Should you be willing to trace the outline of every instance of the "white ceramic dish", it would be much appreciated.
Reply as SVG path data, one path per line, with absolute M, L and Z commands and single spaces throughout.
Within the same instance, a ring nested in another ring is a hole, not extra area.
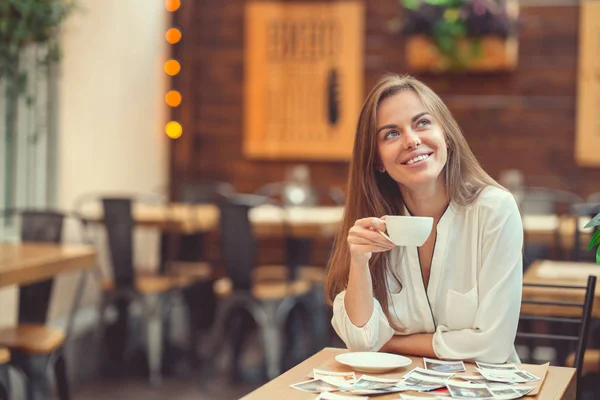
M 349 366 L 358 371 L 363 372 L 377 373 L 384 372 L 410 365 L 413 362 L 409 358 L 391 353 L 371 352 L 352 352 L 340 354 L 335 357 L 336 361 Z

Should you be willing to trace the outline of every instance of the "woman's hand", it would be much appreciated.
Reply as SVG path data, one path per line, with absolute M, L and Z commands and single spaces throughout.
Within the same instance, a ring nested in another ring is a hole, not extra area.
M 372 256 L 372 253 L 388 251 L 394 248 L 394 244 L 382 236 L 378 231 L 385 231 L 385 217 L 379 218 L 372 217 L 357 220 L 354 225 L 349 231 L 347 239 L 351 256 L 351 263 L 363 264 L 368 262 Z

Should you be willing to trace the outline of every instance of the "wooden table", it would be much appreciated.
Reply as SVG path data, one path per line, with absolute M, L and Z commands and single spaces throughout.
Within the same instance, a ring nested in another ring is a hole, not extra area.
M 535 261 L 526 272 L 523 279 L 524 283 L 586 286 L 588 275 L 594 275 L 600 277 L 600 266 L 593 263 L 550 261 Z M 523 299 L 534 300 L 564 301 L 575 302 L 584 302 L 584 290 L 549 289 L 530 287 L 523 287 Z M 576 316 L 581 316 L 581 308 L 532 305 L 524 304 L 521 309 L 523 313 L 531 315 Z M 600 319 L 600 285 L 596 286 L 592 316 Z
M 569 250 L 573 248 L 575 229 L 575 218 L 571 216 L 543 215 L 523 215 L 523 225 L 526 243 L 531 243 L 554 246 L 556 242 L 556 231 L 558 230 L 561 245 L 564 250 Z M 584 229 L 584 226 L 589 222 L 590 218 L 584 217 L 578 218 L 581 235 L 581 243 L 585 243 L 589 242 L 591 229 Z
M 64 272 L 86 269 L 94 267 L 96 260 L 96 252 L 92 246 L 76 245 L 65 245 L 34 243 L 20 243 L 14 244 L 0 243 L 0 287 L 11 285 L 25 285 L 44 280 Z
M 291 236 L 302 237 L 313 237 L 318 236 L 331 237 L 335 235 L 343 214 L 343 207 L 291 207 L 283 208 L 270 205 L 264 205 L 252 209 L 249 216 L 254 228 L 255 233 L 260 236 L 280 236 L 287 231 Z M 133 215 L 136 225 L 144 227 L 153 227 L 161 230 L 186 234 L 209 232 L 218 228 L 219 222 L 219 211 L 218 206 L 211 204 L 202 204 L 196 205 L 177 203 L 161 205 L 135 204 L 133 210 Z M 88 219 L 98 222 L 102 221 L 101 213 L 96 210 L 85 214 Z
M 336 234 L 343 215 L 343 206 L 288 207 L 284 208 L 269 205 L 264 205 L 252 209 L 249 215 L 257 235 L 264 236 L 280 236 L 287 228 L 290 235 L 300 237 L 313 237 L 317 236 L 330 237 Z M 217 229 L 219 222 L 219 211 L 217 206 L 212 204 L 202 204 L 196 205 L 179 203 L 161 204 L 154 205 L 141 203 L 134 204 L 133 215 L 136 225 L 157 228 L 164 231 L 170 231 L 186 234 L 207 232 Z M 523 223 L 526 240 L 530 243 L 546 244 L 551 246 L 555 244 L 555 231 L 559 227 L 561 238 L 561 242 L 566 250 L 573 247 L 574 227 L 574 218 L 554 215 L 523 215 Z M 89 219 L 100 222 L 102 218 L 100 210 L 92 210 L 86 214 Z M 579 221 L 581 229 L 588 222 L 589 218 L 580 217 Z M 582 242 L 589 240 L 589 231 L 582 233 Z
M 271 381 L 242 398 L 248 400 L 276 399 L 295 400 L 306 400 L 315 398 L 316 394 L 300 391 L 289 386 L 292 384 L 308 380 L 308 374 L 312 372 L 313 368 L 317 368 L 333 361 L 335 356 L 346 351 L 345 349 L 325 348 L 318 353 Z M 548 367 L 547 374 L 538 396 L 525 396 L 526 399 L 575 399 L 576 380 L 574 368 L 554 367 Z M 399 398 L 399 393 L 387 395 L 378 395 L 372 398 L 384 400 Z M 416 366 L 422 365 L 422 358 L 410 357 L 414 361 L 404 373 Z M 527 365 L 523 365 L 522 369 L 526 369 Z

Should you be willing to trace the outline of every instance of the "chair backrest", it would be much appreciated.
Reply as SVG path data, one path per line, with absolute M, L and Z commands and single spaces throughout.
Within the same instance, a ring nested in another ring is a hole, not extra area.
M 522 214 L 561 214 L 570 212 L 572 205 L 584 202 L 581 197 L 574 193 L 558 189 L 543 187 L 527 187 L 520 196 L 519 206 Z
M 118 288 L 126 287 L 131 288 L 134 282 L 134 267 L 133 263 L 134 257 L 133 243 L 134 223 L 132 212 L 132 198 L 102 198 L 104 222 L 107 235 L 109 252 L 115 286 Z
M 24 242 L 51 243 L 57 244 L 61 242 L 64 222 L 66 215 L 59 212 L 47 210 L 28 210 L 30 209 L 18 210 L 15 209 L 2 211 L 2 216 L 8 220 L 11 219 L 19 226 L 20 240 Z M 18 319 L 20 323 L 33 323 L 42 324 L 46 323 L 48 310 L 53 288 L 54 278 L 19 287 L 19 300 Z
M 220 237 L 221 253 L 227 273 L 236 290 L 250 290 L 252 282 L 252 271 L 255 266 L 257 257 L 257 241 L 253 232 L 249 216 L 249 212 L 252 207 L 263 204 L 268 200 L 265 196 L 238 194 L 224 199 L 219 203 L 220 213 Z
M 524 306 L 531 305 L 523 309 L 529 312 L 520 314 L 519 330 L 516 338 L 522 338 L 529 341 L 542 340 L 565 342 L 575 348 L 575 359 L 574 366 L 577 370 L 577 381 L 581 376 L 584 356 L 590 325 L 591 315 L 595 292 L 596 276 L 588 276 L 587 286 L 558 285 L 523 283 L 524 288 L 536 288 L 540 290 L 550 289 L 552 294 L 547 296 L 552 299 L 559 297 L 555 291 L 559 290 L 568 296 L 573 295 L 583 292 L 583 301 L 570 301 L 525 299 L 521 302 Z M 523 327 L 529 322 L 539 322 L 560 323 L 562 327 L 571 326 L 575 329 L 570 332 L 559 332 L 562 334 L 551 334 L 523 331 Z M 533 297 L 543 299 L 547 297 L 540 294 Z
M 189 182 L 187 183 L 183 183 L 179 186 L 177 196 L 178 194 L 178 201 L 193 204 L 218 203 L 221 199 L 231 196 L 235 193 L 235 188 L 230 183 L 224 182 L 197 183 Z

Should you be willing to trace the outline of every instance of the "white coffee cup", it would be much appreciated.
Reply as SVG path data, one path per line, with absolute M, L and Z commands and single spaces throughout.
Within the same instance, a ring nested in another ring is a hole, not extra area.
M 385 237 L 398 246 L 419 246 L 423 245 L 429 236 L 433 225 L 433 217 L 407 216 L 386 216 L 385 221 L 387 234 L 384 232 L 379 232 Z

